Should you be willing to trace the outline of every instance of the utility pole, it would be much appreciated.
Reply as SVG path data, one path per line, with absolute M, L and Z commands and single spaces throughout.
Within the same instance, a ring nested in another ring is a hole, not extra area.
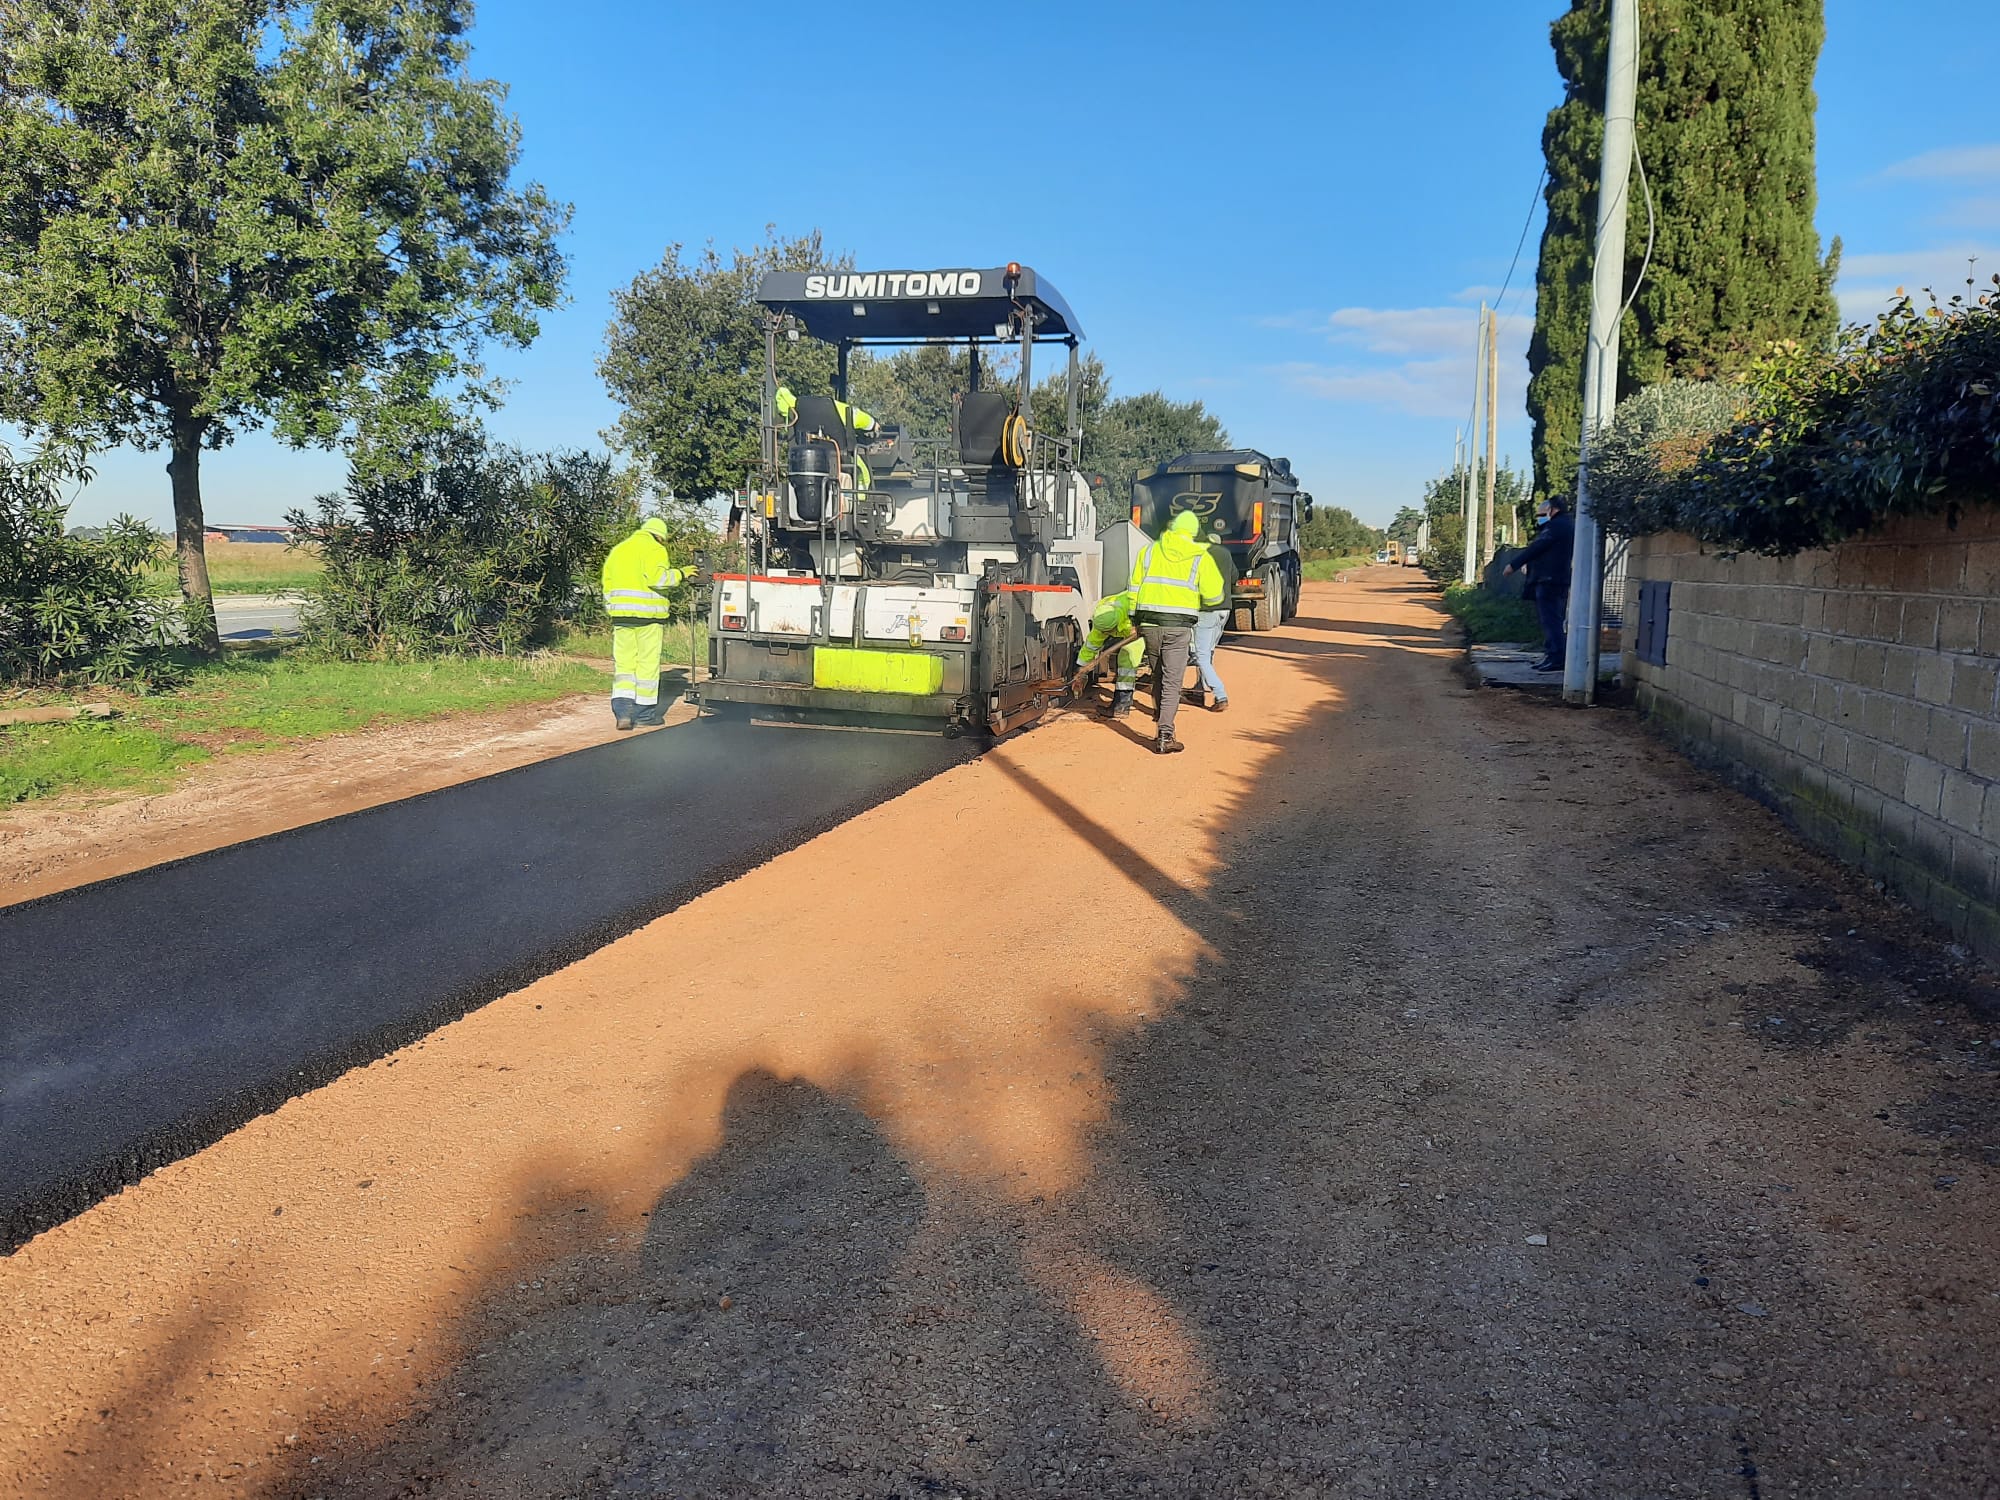
M 1589 460 L 1592 437 L 1610 420 L 1616 405 L 1619 333 L 1624 295 L 1625 226 L 1629 207 L 1627 193 L 1634 142 L 1638 40 L 1637 0 L 1611 0 L 1607 79 L 1592 296 L 1579 453 L 1577 496 L 1563 691 L 1565 703 L 1582 706 L 1594 703 L 1598 671 L 1602 597 L 1603 542 L 1589 499 Z
M 1497 549 L 1497 534 L 1495 522 L 1495 508 L 1497 477 L 1497 383 L 1498 379 L 1497 326 L 1497 309 L 1484 314 L 1487 328 L 1486 343 L 1487 362 L 1486 385 L 1486 474 L 1482 563 L 1490 563 Z
M 1474 548 L 1477 525 L 1477 514 L 1467 455 L 1469 444 L 1467 436 L 1461 433 L 1455 446 L 1455 474 L 1459 485 L 1461 498 L 1463 545 L 1462 582 L 1469 584 L 1473 581 L 1476 573 Z
M 1464 540 L 1462 582 L 1468 586 L 1477 582 L 1479 575 L 1479 489 L 1477 481 L 1477 459 L 1480 416 L 1484 394 L 1486 318 L 1483 303 L 1475 359 L 1475 396 L 1470 431 L 1466 434 L 1460 475 L 1464 517 Z

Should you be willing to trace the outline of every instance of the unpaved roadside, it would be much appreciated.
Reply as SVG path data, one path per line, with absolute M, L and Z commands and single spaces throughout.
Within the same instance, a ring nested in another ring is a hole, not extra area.
M 71 795 L 0 810 L 0 905 L 20 901 L 434 790 L 602 743 L 613 731 L 603 698 L 580 696 L 551 702 L 387 726 L 317 739 L 292 747 L 210 760 L 193 768 L 168 791 L 141 795 Z M 675 722 L 692 712 L 676 705 L 669 718 Z
M 2000 1260 L 1992 1197 L 2000 1147 L 2000 1021 L 1979 1021 L 1987 981 L 1616 715 L 1585 715 L 1457 685 L 1430 600 L 1396 571 L 1308 589 L 1304 620 L 1227 652 L 1232 713 L 1188 716 L 1189 754 L 1160 760 L 1112 727 L 1072 717 L 1015 739 L 407 1050 L 300 1099 L 0 1261 L 0 1466 L 26 1493 L 323 1495 L 696 1496 L 1994 1496 Z

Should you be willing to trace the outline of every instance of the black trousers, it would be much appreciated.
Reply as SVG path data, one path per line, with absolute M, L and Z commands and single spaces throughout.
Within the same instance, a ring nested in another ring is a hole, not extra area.
M 1538 584 L 1534 602 L 1544 636 L 1546 655 L 1559 666 L 1566 661 L 1566 616 L 1569 592 L 1566 587 L 1559 591 L 1553 583 Z

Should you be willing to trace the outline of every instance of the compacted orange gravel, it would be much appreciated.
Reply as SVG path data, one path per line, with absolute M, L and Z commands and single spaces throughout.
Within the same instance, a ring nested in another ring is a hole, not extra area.
M 556 974 L 286 1106 L 0 1260 L 0 1471 L 8 1494 L 258 1496 L 1995 1495 L 2000 1266 L 1991 1197 L 2000 1150 L 2000 1029 L 1986 977 L 1613 711 L 1587 715 L 1462 685 L 1429 587 L 1397 569 L 1308 589 L 1300 621 L 1225 651 L 1231 713 L 1184 709 L 1185 755 L 1157 758 L 1129 731 L 1074 713 L 1014 738 Z

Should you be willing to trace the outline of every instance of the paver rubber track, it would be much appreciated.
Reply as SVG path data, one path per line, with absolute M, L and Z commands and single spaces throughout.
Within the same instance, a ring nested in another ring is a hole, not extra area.
M 796 732 L 703 719 L 0 910 L 0 1139 L 0 1248 L 9 1249 L 159 1166 L 197 1150 L 254 1116 L 591 950 L 963 758 L 967 749 L 923 736 Z

